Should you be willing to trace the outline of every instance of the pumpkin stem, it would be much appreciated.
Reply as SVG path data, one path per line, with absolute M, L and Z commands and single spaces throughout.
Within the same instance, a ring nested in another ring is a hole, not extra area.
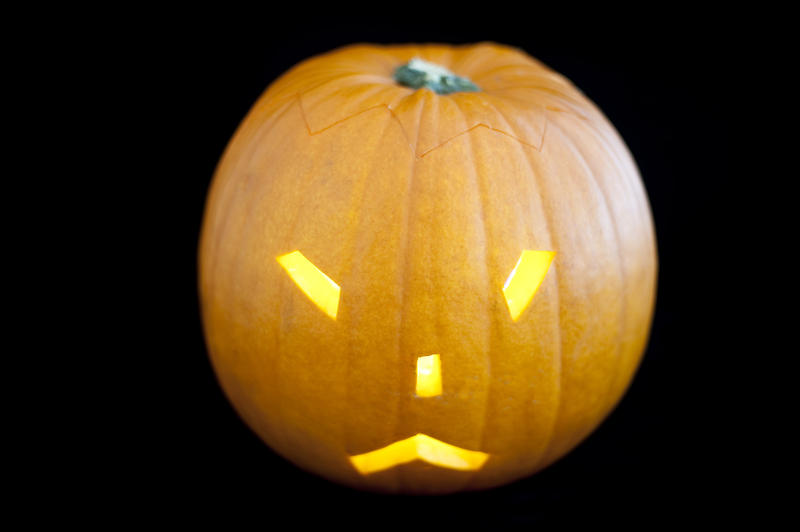
M 421 88 L 427 88 L 439 94 L 448 94 L 456 92 L 475 92 L 481 89 L 467 78 L 458 76 L 447 69 L 438 65 L 414 57 L 407 63 L 397 68 L 394 73 L 394 78 L 399 84 L 416 89 Z

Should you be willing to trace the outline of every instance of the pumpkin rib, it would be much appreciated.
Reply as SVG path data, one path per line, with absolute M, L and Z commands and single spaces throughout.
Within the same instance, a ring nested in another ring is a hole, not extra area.
M 366 74 L 362 72 L 355 71 L 351 71 L 346 73 L 329 77 L 323 81 L 311 86 L 296 90 L 296 94 L 301 97 L 305 94 L 318 89 L 330 83 L 339 82 L 346 80 L 349 78 L 357 78 L 364 81 L 359 84 L 373 83 L 378 84 L 387 80 L 384 77 L 378 74 Z M 347 85 L 353 86 L 358 84 L 352 83 Z
M 232 176 L 238 175 L 238 168 L 246 168 L 250 163 L 255 155 L 259 142 L 252 142 L 251 148 L 247 151 L 247 155 L 241 158 L 228 170 L 229 159 L 233 156 L 234 144 L 232 143 L 223 156 L 223 160 L 214 175 L 226 175 L 230 177 L 225 181 L 220 183 L 217 202 L 218 207 L 214 214 L 221 212 L 223 217 L 219 225 L 214 227 L 215 237 L 212 248 L 207 251 L 213 257 L 208 269 L 208 279 L 216 279 L 220 246 L 223 236 L 227 234 L 229 220 L 232 215 L 231 203 L 240 185 Z M 277 114 L 274 121 L 270 120 L 255 129 L 259 139 L 263 138 L 280 118 L 291 108 L 287 105 Z M 249 124 L 243 122 L 234 135 L 236 139 L 243 138 L 248 129 Z
M 316 106 L 325 101 L 336 100 L 340 98 L 337 92 L 346 90 L 359 91 L 357 95 L 349 97 L 351 102 L 362 102 L 353 106 L 357 109 L 345 117 L 336 119 L 330 122 L 324 120 L 323 125 L 312 124 L 307 114 L 305 115 L 310 135 L 316 135 L 336 125 L 356 117 L 365 112 L 376 108 L 385 107 L 391 110 L 391 104 L 403 99 L 397 87 L 381 83 L 361 84 L 340 86 L 330 93 L 316 101 Z M 306 95 L 311 91 L 306 91 L 297 95 L 305 110 L 308 106 L 304 103 L 307 99 Z M 369 103 L 372 101 L 378 101 L 378 103 Z
M 309 136 L 313 135 L 304 106 L 303 106 L 299 91 L 295 96 L 295 100 L 300 110 L 301 116 L 307 132 Z
M 297 246 L 298 238 L 302 234 L 303 222 L 314 207 L 308 204 L 308 198 L 316 195 L 310 192 L 317 188 L 323 188 L 330 173 L 312 165 L 305 174 L 296 179 L 296 187 L 302 187 L 299 196 L 304 199 L 299 202 L 293 216 L 289 221 L 289 228 L 282 238 L 286 242 L 280 251 L 290 250 Z M 355 247 L 360 240 L 351 234 L 356 226 L 349 222 L 347 226 L 347 238 L 340 245 L 352 248 L 348 253 L 344 248 L 338 261 L 323 269 L 329 273 L 335 273 L 336 280 L 341 283 L 345 273 L 349 268 L 347 260 L 352 264 Z M 370 178 L 375 175 L 375 170 L 365 172 L 358 182 L 353 181 L 349 182 L 348 202 L 343 206 L 346 211 L 359 210 L 358 197 L 361 194 L 361 202 L 366 201 L 365 191 L 369 189 Z M 377 125 L 376 131 L 382 132 L 377 137 L 373 135 L 367 148 L 362 148 L 365 160 L 375 160 L 375 153 L 382 149 L 380 136 L 389 131 L 396 132 L 389 123 L 391 121 L 388 117 L 379 123 L 369 118 L 369 123 Z M 300 139 L 308 139 L 306 143 L 297 147 L 302 151 L 306 146 L 312 151 L 315 146 L 329 154 L 335 154 L 337 149 L 330 144 L 335 137 L 329 137 L 322 140 L 310 136 L 306 137 L 302 130 L 302 126 L 298 123 L 295 130 Z M 281 290 L 294 291 L 290 283 L 281 283 Z M 286 393 L 283 391 L 284 403 L 278 410 L 286 410 Z M 286 367 L 285 354 L 282 352 L 281 368 Z M 344 422 L 341 426 L 343 441 L 346 428 Z M 285 380 L 281 371 L 278 383 L 282 384 Z M 294 296 L 281 295 L 281 301 Z M 345 293 L 349 292 L 346 286 L 342 286 Z M 349 389 L 345 386 L 344 393 L 348 393 Z M 290 308 L 288 314 L 293 313 Z
M 541 151 L 544 141 L 545 135 L 547 128 L 547 120 L 545 120 L 543 126 L 543 130 L 542 135 L 540 141 L 540 146 L 534 145 L 522 140 L 521 137 L 516 136 L 513 134 L 506 131 L 491 127 L 488 127 L 488 129 L 511 138 L 517 141 L 521 144 L 537 151 Z
M 402 360 L 403 339 L 402 335 L 404 328 L 407 302 L 407 292 L 406 287 L 410 261 L 409 242 L 412 222 L 413 194 L 416 183 L 417 160 L 412 151 L 410 170 L 406 191 L 406 204 L 404 209 L 403 242 L 400 252 L 400 258 L 403 262 L 403 266 L 399 273 L 400 281 L 398 285 L 400 292 L 400 306 L 401 312 L 398 326 L 397 345 L 398 358 Z M 401 440 L 400 427 L 404 409 L 401 401 L 395 420 L 395 427 L 393 431 L 393 441 Z M 400 468 L 394 468 L 392 474 L 394 481 L 394 491 L 400 491 L 401 485 L 401 472 Z M 421 100 L 420 108 L 424 108 L 426 100 Z M 420 109 L 420 114 L 425 110 Z
M 493 378 L 492 377 L 492 349 L 496 335 L 496 316 L 492 316 L 492 326 L 489 331 L 488 349 L 486 353 L 486 372 L 488 384 L 484 399 L 482 416 L 477 416 L 481 421 L 481 426 L 479 430 L 479 445 L 476 449 L 485 449 L 486 426 L 491 404 Z M 479 173 L 473 165 L 465 164 L 464 168 L 471 173 L 477 196 L 476 201 L 480 210 L 480 217 L 484 238 L 483 246 L 484 256 L 484 263 L 487 267 L 487 273 L 492 272 L 489 249 L 491 238 L 486 222 L 486 195 L 485 186 Z M 465 136 L 464 143 L 467 147 L 468 156 L 465 160 L 472 161 L 477 160 L 471 136 Z M 477 470 L 468 475 L 460 489 L 464 489 L 472 483 L 481 470 Z M 486 304 L 491 304 L 493 292 L 491 279 L 486 278 L 486 282 L 488 295 Z M 463 108 L 456 103 L 456 108 L 466 117 Z
M 258 201 L 259 195 L 253 193 L 254 191 L 246 187 L 237 191 L 237 202 L 241 202 L 247 205 L 245 218 L 240 226 L 244 229 L 237 230 L 234 235 L 239 234 L 239 243 L 235 247 L 235 252 L 239 257 L 247 248 L 242 242 L 249 234 L 247 230 L 254 205 Z M 249 167 L 253 162 L 258 147 L 264 139 L 280 121 L 292 106 L 288 104 L 277 117 L 266 122 L 263 129 L 256 137 L 249 140 L 253 147 L 249 152 L 249 156 L 243 159 L 243 168 Z M 272 367 L 265 366 L 259 362 L 260 358 L 255 356 L 249 356 L 265 375 L 273 377 L 273 385 L 277 390 L 281 381 L 279 377 L 281 347 L 280 335 L 276 335 L 276 352 L 280 355 L 274 359 Z M 278 430 L 273 429 L 276 435 L 283 440 L 285 446 L 289 445 L 285 427 L 281 426 Z M 238 277 L 241 268 L 246 261 L 234 260 L 235 267 L 231 273 L 231 277 Z M 282 296 L 278 300 L 279 307 L 284 300 L 285 285 L 281 285 Z M 282 400 L 282 395 L 280 392 L 275 395 L 280 404 Z M 256 173 L 251 171 L 251 175 Z M 263 371 L 266 367 L 267 371 Z
M 605 153 L 609 154 L 622 175 L 629 176 L 638 176 L 639 172 L 634 160 L 621 137 L 612 127 L 603 128 L 603 131 L 598 131 L 597 127 L 593 125 L 592 129 L 601 133 L 593 137 L 598 144 L 602 145 Z M 620 182 L 625 189 L 630 202 L 637 206 L 637 218 L 648 220 L 651 232 L 648 236 L 650 251 L 652 255 L 651 266 L 655 270 L 657 263 L 654 246 L 655 240 L 651 215 L 646 193 L 640 181 L 633 179 L 622 179 Z M 614 405 L 619 399 L 631 381 L 628 377 L 628 383 L 619 389 L 615 386 L 617 398 L 613 401 Z M 622 376 L 618 370 L 612 377 L 615 381 L 615 385 Z M 644 345 L 640 348 L 630 349 L 631 354 L 643 351 Z M 635 372 L 641 362 L 641 355 L 639 361 L 635 363 L 631 373 Z M 625 156 L 613 148 L 612 144 L 622 148 Z M 643 342 L 647 342 L 646 335 Z M 655 286 L 650 289 L 654 292 Z
M 345 118 L 334 122 L 325 126 L 318 130 L 312 132 L 310 125 L 304 115 L 305 125 L 310 136 L 318 135 L 344 122 L 357 117 L 372 110 L 389 107 L 385 104 L 378 104 L 373 106 L 372 106 L 356 112 L 356 113 Z M 302 107 L 302 100 L 298 97 L 298 104 Z
M 246 228 L 256 199 L 251 189 L 253 187 L 255 172 L 249 171 L 244 184 L 232 178 L 228 180 L 231 187 L 226 205 L 220 207 L 227 213 L 224 226 L 217 229 L 217 242 L 221 242 L 223 238 L 238 238 L 238 245 L 233 246 L 234 252 L 238 258 L 247 247 L 241 244 L 247 233 L 240 228 Z M 252 134 L 255 140 L 250 140 L 250 145 L 240 157 L 235 166 L 226 172 L 231 176 L 237 175 L 249 167 L 255 156 L 260 140 L 267 136 L 275 125 L 284 115 L 291 106 L 285 106 L 276 116 L 272 117 L 255 129 Z M 230 208 L 231 203 L 241 203 L 243 194 L 246 213 L 238 230 L 232 230 L 230 226 L 230 220 L 235 210 Z M 215 286 L 219 286 L 220 280 L 218 269 L 219 243 L 213 254 L 212 264 L 208 270 L 209 279 Z M 235 259 L 234 264 L 234 269 L 231 273 L 232 278 L 236 276 L 245 261 Z M 243 132 L 247 132 L 246 125 L 242 124 L 240 128 Z M 238 138 L 246 138 L 243 133 Z M 252 413 L 252 407 L 247 411 Z M 236 148 L 232 143 L 232 150 Z M 240 416 L 244 413 L 240 412 Z
M 563 97 L 564 95 L 563 91 L 541 85 L 509 85 L 507 86 L 502 86 L 498 88 L 493 88 L 486 91 L 488 93 L 492 95 L 496 95 L 495 93 L 514 90 L 529 89 L 546 93 L 559 97 Z M 513 98 L 521 101 L 525 101 L 518 98 Z
M 503 111 L 502 111 L 488 98 L 486 102 L 488 106 L 495 110 L 495 111 L 505 124 L 505 128 L 512 133 L 506 133 L 502 130 L 491 128 L 493 130 L 505 134 L 534 149 L 539 152 L 541 152 L 544 146 L 544 141 L 547 129 L 548 118 L 546 114 L 546 109 L 542 106 L 542 111 L 545 115 L 543 126 L 542 134 L 539 142 L 539 146 L 532 145 L 526 142 L 522 141 L 519 135 L 514 134 L 514 127 Z
M 295 211 L 295 215 L 286 232 L 286 238 L 282 249 L 287 251 L 295 248 L 297 227 L 307 207 L 310 196 L 309 192 L 320 178 L 321 173 L 314 173 L 314 166 L 308 168 L 309 172 L 305 179 L 298 180 L 298 186 L 303 188 L 300 201 Z M 285 370 L 285 351 L 279 342 L 277 349 L 277 355 L 275 359 L 275 365 L 273 385 L 278 391 L 276 395 L 276 411 L 282 414 L 287 411 L 286 405 L 288 401 L 285 384 L 290 380 L 283 377 Z M 289 300 L 286 296 L 287 290 L 291 290 L 288 283 L 284 282 L 280 284 L 279 311 L 279 316 L 284 316 L 283 305 L 284 301 Z M 288 428 L 285 423 L 281 423 L 280 427 L 284 442 L 284 448 L 288 449 L 292 447 L 288 432 Z
M 295 93 L 302 89 L 302 85 L 310 86 L 310 90 L 329 82 L 333 76 L 338 79 L 359 75 L 368 76 L 380 76 L 380 74 L 367 74 L 373 69 L 362 60 L 355 60 L 341 61 L 341 53 L 331 53 L 305 60 L 292 68 L 274 82 L 269 88 L 271 98 L 278 98 Z M 391 76 L 391 68 L 385 68 L 384 75 Z M 390 54 L 384 54 L 391 58 Z
M 627 176 L 638 176 L 638 170 L 627 165 L 625 159 L 608 145 L 606 136 L 595 137 L 596 142 L 606 148 L 603 152 L 609 154 L 620 174 Z M 609 394 L 609 409 L 613 408 L 618 401 L 621 390 L 619 385 L 619 381 L 623 359 L 628 357 L 629 353 L 621 352 L 619 361 L 611 378 L 612 382 Z M 635 205 L 640 218 L 647 218 L 646 211 L 642 210 L 638 196 L 647 198 L 632 187 L 636 182 L 630 178 L 620 180 L 621 186 L 625 190 L 628 200 Z M 621 243 L 622 239 L 619 233 L 620 224 L 616 220 L 616 214 L 609 208 L 611 215 L 615 220 L 614 226 L 617 233 L 617 238 L 619 254 L 619 267 L 626 280 L 632 277 L 633 273 L 626 270 L 624 256 Z M 623 338 L 628 333 L 630 313 L 626 294 L 622 301 L 623 318 L 621 328 L 621 336 L 619 344 L 620 350 L 625 346 Z M 623 283 L 623 286 L 630 286 L 630 283 Z M 608 197 L 606 193 L 605 199 L 608 205 Z M 577 150 L 584 152 L 578 145 Z
M 246 213 L 242 225 L 245 229 L 238 231 L 238 245 L 235 246 L 237 259 L 235 260 L 231 276 L 235 278 L 239 276 L 245 262 L 238 258 L 248 249 L 248 245 L 244 245 L 246 240 L 253 237 L 246 229 L 250 227 L 250 221 L 254 210 L 255 204 L 259 203 L 258 199 L 259 195 L 254 193 L 249 189 L 244 198 Z M 258 369 L 260 373 L 268 378 L 272 375 L 277 375 L 276 369 L 278 362 L 278 358 L 274 362 L 274 366 L 270 368 L 270 361 L 262 357 L 255 356 L 255 353 L 248 353 L 247 356 Z M 280 346 L 280 335 L 276 335 L 275 342 L 278 353 L 281 353 Z M 277 434 L 281 434 L 285 443 L 288 439 L 283 430 L 273 430 Z M 278 301 L 279 306 L 283 300 L 282 296 Z M 277 394 L 278 399 L 280 402 L 280 394 Z
M 389 394 L 390 398 L 385 399 L 384 404 L 388 404 L 391 399 L 391 409 L 396 420 L 392 438 L 392 442 L 400 439 L 398 432 L 400 406 L 401 402 L 399 396 L 393 393 Z M 363 205 L 367 200 L 369 187 L 369 183 L 379 181 L 375 179 L 376 173 L 374 161 L 370 171 L 364 172 L 364 179 L 362 188 L 362 201 L 360 206 L 355 210 L 358 212 L 363 212 Z M 359 233 L 353 240 L 353 251 L 350 262 L 351 264 L 355 262 L 355 253 L 358 242 L 363 242 L 364 238 L 361 237 L 360 233 L 372 230 L 372 227 L 362 221 L 355 222 L 356 229 Z M 396 468 L 392 474 L 395 480 L 395 490 L 398 491 L 401 489 L 399 476 L 401 472 Z M 381 136 L 384 137 L 393 126 L 391 125 L 392 117 L 385 121 Z M 398 349 L 394 354 L 394 358 L 391 363 L 399 364 L 403 356 Z M 351 355 L 347 357 L 348 375 L 351 367 L 352 348 L 350 351 Z M 352 387 L 348 386 L 346 392 L 348 399 L 346 404 L 352 404 L 349 399 Z M 349 344 L 353 345 L 353 335 L 354 331 L 347 335 Z M 347 443 L 351 439 L 349 430 L 345 429 L 345 437 Z M 368 154 L 371 161 L 375 160 L 374 157 L 380 157 L 379 153 Z M 367 480 L 362 477 L 362 483 L 367 486 Z M 348 444 L 346 450 L 349 455 L 350 447 Z M 414 158 L 410 157 L 412 164 L 414 164 Z M 350 378 L 347 382 L 353 382 Z M 410 167 L 409 176 L 412 171 Z
M 486 218 L 486 214 L 484 206 L 487 204 L 485 188 L 485 176 L 483 185 L 478 184 L 478 172 L 473 169 L 472 172 L 475 176 L 476 186 L 480 194 L 481 219 L 484 224 L 484 232 L 486 263 L 489 263 L 488 246 L 492 239 L 489 236 L 485 222 Z M 480 444 L 479 449 L 485 449 L 485 431 L 492 401 L 492 396 L 493 380 L 491 376 L 491 371 L 487 371 L 488 377 L 488 388 L 486 396 L 486 404 L 482 423 Z M 496 336 L 495 332 L 497 328 L 497 316 L 492 316 L 492 322 L 494 326 L 490 339 L 489 366 L 491 369 L 491 354 Z M 487 100 L 487 104 L 494 109 L 500 118 L 504 121 L 504 125 L 509 131 L 513 131 L 513 128 L 502 112 L 493 105 L 491 101 Z M 470 477 L 468 481 L 461 489 L 468 489 L 474 486 L 475 479 L 479 475 L 480 471 L 475 471 Z M 465 138 L 465 143 L 469 143 L 471 156 L 470 160 L 476 160 L 471 138 Z M 493 294 L 491 279 L 488 283 L 489 291 L 490 302 Z M 501 131 L 487 127 L 491 131 L 502 133 Z M 518 146 L 517 150 L 524 151 L 524 146 Z M 488 267 L 489 271 L 493 271 L 495 269 Z M 520 143 L 530 147 L 534 147 L 524 143 Z
M 554 344 L 558 346 L 558 354 L 555 358 L 558 362 L 558 373 L 556 390 L 555 405 L 556 412 L 553 416 L 553 420 L 549 433 L 542 439 L 547 442 L 542 446 L 541 455 L 531 462 L 531 472 L 541 469 L 540 465 L 547 455 L 552 444 L 560 413 L 563 390 L 563 376 L 564 354 L 563 338 L 561 334 L 562 326 L 561 316 L 562 312 L 560 292 L 562 280 L 556 263 L 551 273 L 554 277 L 553 284 L 554 288 L 552 297 L 555 301 L 554 308 L 556 309 L 558 325 L 555 330 Z M 531 154 L 524 150 L 520 150 L 521 159 L 527 166 L 532 177 L 531 180 L 537 193 L 536 198 L 546 223 L 546 228 L 548 239 L 551 243 L 551 248 L 558 251 L 560 247 L 556 233 L 552 230 L 553 224 L 547 210 L 544 206 L 544 191 L 542 186 L 539 182 L 540 168 L 532 162 Z
M 546 438 L 547 443 L 545 444 L 539 457 L 534 462 L 532 471 L 539 471 L 553 461 L 549 457 L 551 449 L 556 442 L 557 428 L 562 415 L 563 410 L 564 388 L 564 347 L 561 333 L 562 327 L 561 312 L 561 300 L 558 295 L 561 284 L 561 278 L 557 275 L 558 269 L 557 268 L 552 272 L 556 274 L 555 284 L 556 288 L 555 293 L 558 311 L 558 360 L 559 384 L 557 388 L 558 392 L 555 408 L 556 412 L 554 416 L 550 431 Z M 539 173 L 535 168 L 528 158 L 528 163 L 533 175 L 538 177 Z M 545 216 L 548 220 L 548 227 L 552 227 L 552 223 L 547 215 L 547 210 L 543 209 Z M 553 238 L 554 233 L 550 231 L 551 238 Z M 558 250 L 558 244 L 553 247 Z
M 528 147 L 538 151 L 538 148 L 534 145 L 528 143 L 508 133 L 481 122 L 476 124 L 461 132 L 456 134 L 437 145 L 418 155 L 418 158 L 423 158 L 427 156 L 432 152 L 443 147 L 452 141 L 462 136 L 472 132 L 478 128 L 482 127 L 494 132 L 502 134 L 519 142 Z
M 502 70 L 509 69 L 519 69 L 526 70 L 531 69 L 531 74 L 537 77 L 540 75 L 538 66 L 521 63 L 505 63 L 479 73 L 470 77 L 477 84 L 479 84 L 479 80 L 485 78 Z
M 401 130 L 412 152 L 418 157 L 415 146 L 413 147 L 407 131 L 394 110 L 389 104 L 383 103 L 373 105 L 346 117 L 335 121 L 322 127 L 316 131 L 312 131 L 312 129 L 302 102 L 302 95 L 299 91 L 295 96 L 297 103 L 301 110 L 302 118 L 307 132 L 310 136 L 321 134 L 334 126 L 339 125 L 346 121 L 356 117 L 366 112 L 379 108 L 385 108 L 397 123 Z
M 411 256 L 409 249 L 410 230 L 412 223 L 412 213 L 415 197 L 414 193 L 417 183 L 416 175 L 419 159 L 416 155 L 416 145 L 419 139 L 419 134 L 415 138 L 415 144 L 412 148 L 408 133 L 400 120 L 387 106 L 399 126 L 411 149 L 410 154 L 410 168 L 408 180 L 406 187 L 406 204 L 404 208 L 403 241 L 399 254 L 403 264 L 400 275 L 399 290 L 401 291 L 400 302 L 401 313 L 398 325 L 397 344 L 398 359 L 402 361 L 403 351 L 403 332 L 405 324 L 406 308 L 408 303 L 406 286 Z M 393 433 L 393 441 L 397 441 L 408 436 L 400 432 L 400 427 L 402 423 L 403 413 L 408 416 L 408 408 L 403 408 L 403 402 L 398 400 L 398 406 Z M 393 468 L 391 473 L 393 482 L 393 492 L 402 492 L 403 478 L 403 470 L 399 468 Z M 425 111 L 426 99 L 421 99 L 419 105 L 418 118 L 422 116 Z
M 454 56 L 447 66 L 447 68 L 457 75 L 465 76 L 474 81 L 473 77 L 476 63 L 479 67 L 481 61 L 480 54 L 485 52 L 485 48 L 480 45 L 469 47 L 461 47 L 454 50 Z
M 582 152 L 578 153 L 584 172 L 592 175 L 586 177 L 593 184 L 593 188 L 599 193 L 603 201 L 603 205 L 613 228 L 614 243 L 617 249 L 616 256 L 621 258 L 620 240 L 617 222 L 610 207 L 605 189 L 599 184 L 593 172 L 592 173 Z M 595 430 L 609 414 L 614 405 L 607 402 L 598 411 L 598 416 L 579 437 L 567 435 L 566 441 L 570 443 L 556 454 L 545 458 L 550 463 L 573 448 Z M 554 121 L 553 127 L 557 128 L 563 141 L 563 145 L 567 147 L 571 153 L 575 153 L 575 143 L 572 138 L 560 125 L 559 121 Z M 621 320 L 617 319 L 618 326 L 615 331 L 617 340 L 617 354 L 615 358 L 615 365 L 619 367 L 621 346 L 619 344 L 622 335 Z M 619 270 L 620 287 L 624 287 L 626 277 L 624 271 Z M 626 307 L 623 290 L 620 294 L 621 307 Z M 614 387 L 613 374 L 609 379 L 609 387 Z M 592 138 L 599 138 L 597 132 L 592 130 Z M 618 269 L 622 266 L 618 264 Z M 605 396 L 609 396 L 608 391 Z M 621 309 L 620 313 L 625 312 Z M 552 452 L 551 448 L 548 453 Z
M 416 155 L 416 144 L 410 153 L 410 170 L 406 190 L 406 204 L 403 210 L 404 216 L 403 244 L 400 250 L 400 258 L 403 262 L 403 267 L 400 271 L 400 281 L 398 285 L 401 292 L 400 299 L 400 306 L 401 312 L 398 326 L 397 345 L 398 358 L 402 360 L 403 350 L 403 339 L 402 335 L 404 331 L 407 301 L 407 279 L 411 257 L 409 250 L 410 229 L 412 224 L 412 214 L 415 196 L 414 192 L 417 182 L 416 178 L 418 159 Z M 403 408 L 400 401 L 395 420 L 395 427 L 393 431 L 393 442 L 405 437 L 405 435 L 400 433 L 400 426 L 402 422 L 403 412 L 408 415 L 407 409 Z M 393 472 L 394 486 L 395 491 L 400 491 L 402 482 L 401 476 L 402 472 L 399 468 L 394 468 Z M 419 104 L 419 117 L 425 112 L 426 101 L 422 99 Z M 407 140 L 408 134 L 400 121 L 396 120 Z M 415 139 L 418 143 L 418 134 Z
M 441 55 L 433 61 L 448 69 L 452 71 L 453 65 L 456 57 L 461 54 L 461 50 L 456 51 L 455 49 L 451 48 L 442 48 L 441 51 Z
M 560 333 L 561 328 L 560 315 L 560 298 L 558 297 L 559 277 L 557 274 L 557 268 L 553 268 L 553 273 L 556 277 L 555 284 L 555 296 L 556 303 L 555 307 L 559 317 L 558 321 L 559 325 L 557 329 L 558 337 L 557 341 L 558 345 L 559 375 L 559 380 L 563 363 L 563 346 Z M 542 200 L 542 188 L 537 182 L 534 187 L 538 193 L 538 197 L 541 212 L 545 214 L 547 237 L 554 244 L 556 239 L 551 228 L 552 224 L 547 215 L 547 210 L 544 208 Z M 534 167 L 527 152 L 521 146 L 518 148 L 520 158 L 526 163 L 531 176 L 538 176 L 539 172 Z M 507 119 L 504 113 L 498 109 L 489 100 L 487 103 L 494 108 L 505 123 L 505 127 L 513 131 L 513 125 Z M 545 120 L 543 129 L 541 150 L 537 150 L 540 154 L 544 147 L 544 140 L 547 129 L 547 124 L 548 120 Z M 552 424 L 550 435 L 554 433 L 557 416 L 554 416 L 553 425 Z M 546 445 L 543 449 L 541 457 L 546 456 Z M 553 245 L 553 249 L 559 250 L 561 246 Z M 538 463 L 538 459 L 533 461 L 534 466 Z M 559 393 L 562 388 L 559 386 Z
M 606 403 L 603 408 L 606 412 L 601 415 L 598 424 L 608 415 L 612 406 L 608 398 L 614 393 L 614 376 L 617 372 L 621 363 L 623 343 L 623 334 L 626 329 L 627 299 L 624 288 L 627 277 L 624 267 L 624 260 L 620 243 L 621 241 L 617 221 L 611 208 L 605 188 L 601 185 L 598 178 L 592 170 L 583 151 L 571 137 L 565 131 L 558 129 L 564 139 L 564 143 L 572 153 L 576 154 L 576 158 L 582 165 L 587 181 L 592 183 L 602 199 L 604 209 L 614 231 L 614 243 L 618 260 L 616 261 L 619 272 L 620 286 L 622 292 L 619 299 L 621 305 L 616 333 L 616 346 L 617 352 L 615 358 L 614 371 L 609 377 L 606 395 Z M 587 434 L 593 433 L 594 427 Z M 558 128 L 557 124 L 553 126 Z
M 602 130 L 590 122 L 589 126 L 598 133 L 594 138 L 598 143 L 603 145 L 605 153 L 610 155 L 623 175 L 630 176 L 639 176 L 639 171 L 631 154 L 620 135 L 609 124 Z M 621 182 L 627 190 L 629 197 L 637 207 L 639 219 L 646 218 L 652 222 L 646 191 L 639 180 L 631 179 L 625 179 Z M 623 149 L 624 157 L 618 151 L 619 147 Z M 654 235 L 651 235 L 651 242 L 655 242 Z M 608 122 L 607 118 L 603 117 L 604 121 Z M 654 226 L 650 222 L 651 229 Z
M 490 128 L 490 126 L 482 123 L 478 123 L 456 134 L 445 140 L 439 144 L 429 149 L 422 153 L 417 155 L 420 158 L 424 158 L 432 152 L 438 149 L 456 139 L 466 134 L 471 132 L 479 127 L 483 127 Z
M 573 108 L 579 103 L 576 101 L 571 101 L 564 93 L 553 90 L 552 95 L 558 101 L 565 100 L 558 102 L 562 104 L 566 103 L 570 105 L 563 105 L 566 109 L 551 106 L 545 103 L 540 105 L 544 108 L 553 111 L 572 114 L 580 118 L 585 121 L 591 121 L 588 117 Z M 504 94 L 495 94 L 504 91 L 532 88 L 533 89 L 541 89 L 541 87 L 513 86 L 493 90 L 488 94 L 501 98 L 525 103 L 524 99 L 515 96 Z M 545 92 L 552 92 L 550 91 L 542 91 Z
M 638 219 L 647 219 L 652 229 L 652 221 L 646 193 L 639 180 L 630 178 L 630 176 L 638 176 L 639 172 L 631 155 L 620 136 L 615 131 L 604 116 L 603 120 L 607 127 L 600 128 L 597 123 L 589 122 L 588 126 L 594 134 L 591 138 L 603 148 L 603 152 L 609 155 L 620 175 L 627 176 L 619 181 L 626 194 L 627 200 L 635 205 Z M 652 232 L 649 238 L 651 252 L 654 252 L 653 245 L 655 238 Z M 618 148 L 623 148 L 623 153 L 618 152 Z
M 403 125 L 396 113 L 394 109 L 388 105 L 386 105 L 386 108 L 392 117 L 399 127 L 414 158 L 416 159 L 420 158 L 417 155 L 416 144 L 418 141 L 418 135 L 415 141 L 415 145 L 412 146 L 411 140 L 406 129 Z M 422 111 L 421 109 L 419 114 L 421 117 Z M 420 107 L 424 107 L 424 104 L 420 106 Z

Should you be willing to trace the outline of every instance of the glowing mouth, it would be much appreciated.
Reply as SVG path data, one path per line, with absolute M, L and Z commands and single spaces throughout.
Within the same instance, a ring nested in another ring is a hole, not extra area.
M 445 468 L 468 471 L 479 470 L 490 456 L 486 453 L 467 450 L 441 441 L 421 433 L 411 437 L 398 441 L 387 446 L 367 453 L 351 456 L 350 460 L 353 465 L 360 473 L 365 475 L 417 460 L 421 460 L 428 463 Z

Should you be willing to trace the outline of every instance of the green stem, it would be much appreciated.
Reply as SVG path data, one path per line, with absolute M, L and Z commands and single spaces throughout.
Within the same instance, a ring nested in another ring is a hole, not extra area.
M 450 94 L 456 92 L 473 92 L 480 91 L 479 87 L 466 78 L 458 76 L 443 67 L 420 59 L 414 58 L 406 64 L 397 68 L 394 73 L 394 79 L 400 84 L 414 89 L 427 88 L 439 94 Z

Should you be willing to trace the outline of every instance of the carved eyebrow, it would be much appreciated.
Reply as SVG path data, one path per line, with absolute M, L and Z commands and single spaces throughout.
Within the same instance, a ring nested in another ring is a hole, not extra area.
M 277 261 L 285 270 L 298 287 L 315 305 L 332 319 L 336 320 L 341 289 L 336 283 L 320 270 L 299 251 L 294 251 L 277 257 Z
M 545 277 L 555 256 L 556 251 L 523 250 L 514 268 L 507 279 L 503 287 L 503 293 L 513 321 L 517 321 L 523 312 L 527 308 Z

